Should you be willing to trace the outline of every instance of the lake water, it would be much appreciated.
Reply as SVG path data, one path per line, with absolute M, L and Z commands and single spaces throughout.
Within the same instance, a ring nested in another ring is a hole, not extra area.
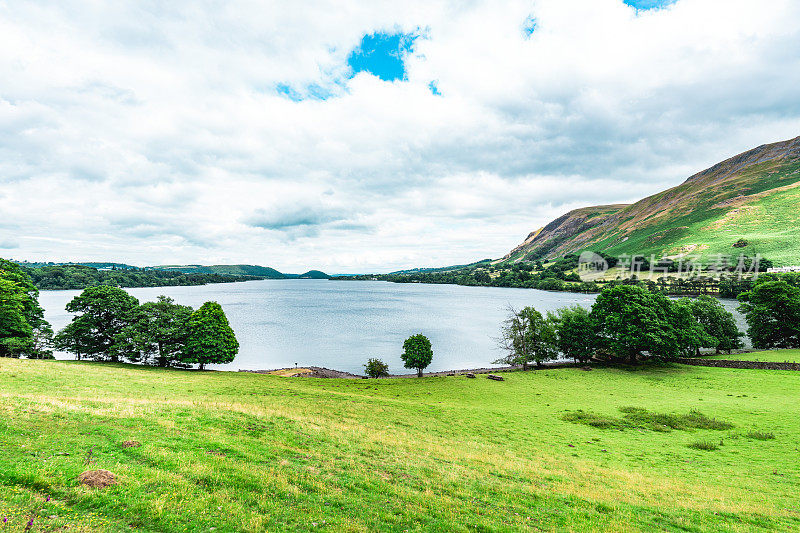
M 392 373 L 410 373 L 403 366 L 400 357 L 403 341 L 410 335 L 422 332 L 431 339 L 435 355 L 428 371 L 486 367 L 503 354 L 497 347 L 496 339 L 509 305 L 519 308 L 530 304 L 543 313 L 576 304 L 590 307 L 596 296 L 522 289 L 420 284 L 400 284 L 370 281 L 282 280 L 265 280 L 186 287 L 126 288 L 142 302 L 154 300 L 162 294 L 172 297 L 176 302 L 197 308 L 206 301 L 215 301 L 221 304 L 240 343 L 240 352 L 232 364 L 210 366 L 219 370 L 266 369 L 311 365 L 363 374 L 363 365 L 369 357 L 377 357 L 388 363 Z M 65 305 L 81 291 L 42 291 L 39 297 L 47 318 L 56 332 L 71 320 L 71 315 L 64 310 Z M 58 359 L 73 358 L 70 354 L 56 353 Z M 726 307 L 733 309 L 737 303 L 727 300 Z

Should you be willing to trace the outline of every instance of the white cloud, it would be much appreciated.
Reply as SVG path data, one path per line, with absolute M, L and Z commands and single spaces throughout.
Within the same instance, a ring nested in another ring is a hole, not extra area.
M 572 207 L 633 200 L 675 184 L 694 172 L 745 149 L 800 134 L 800 6 L 794 1 L 681 0 L 663 10 L 637 11 L 618 0 L 541 0 L 532 2 L 320 2 L 314 5 L 251 2 L 224 5 L 186 1 L 146 7 L 141 2 L 46 5 L 9 3 L 0 7 L 0 238 L 19 259 L 109 260 L 148 264 L 188 262 L 250 262 L 292 271 L 313 267 L 341 273 L 457 263 L 504 254 L 532 230 Z M 360 72 L 330 99 L 294 102 L 277 93 L 276 86 L 344 83 L 347 55 L 367 32 L 423 32 L 406 61 L 407 81 L 386 82 Z M 528 37 L 523 28 L 531 15 L 536 18 L 536 30 Z M 432 95 L 428 84 L 435 79 L 440 96 Z

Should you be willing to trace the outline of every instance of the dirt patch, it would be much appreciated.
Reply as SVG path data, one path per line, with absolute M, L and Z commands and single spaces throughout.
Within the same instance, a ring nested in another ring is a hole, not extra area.
M 141 443 L 137 441 L 133 440 L 123 441 L 122 446 L 124 448 L 136 448 L 141 446 Z
M 92 471 L 87 471 L 82 473 L 79 477 L 81 484 L 94 488 L 105 488 L 118 483 L 116 476 L 108 470 L 94 470 Z

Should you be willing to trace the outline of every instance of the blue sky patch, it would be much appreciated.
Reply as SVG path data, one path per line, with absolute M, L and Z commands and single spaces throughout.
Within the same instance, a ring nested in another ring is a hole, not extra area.
M 440 96 L 441 94 L 440 90 L 438 88 L 438 83 L 436 80 L 432 81 L 428 84 L 428 87 L 433 95 Z
M 537 19 L 531 15 L 525 21 L 522 29 L 525 36 L 529 37 L 533 34 L 536 29 L 537 25 Z
M 392 81 L 406 78 L 405 57 L 412 51 L 414 43 L 418 36 L 414 34 L 376 32 L 362 36 L 361 44 L 348 55 L 347 62 L 351 69 L 354 76 L 360 72 L 367 72 L 385 81 Z
M 635 8 L 638 10 L 647 10 L 658 9 L 666 7 L 676 2 L 678 0 L 622 0 L 627 5 Z

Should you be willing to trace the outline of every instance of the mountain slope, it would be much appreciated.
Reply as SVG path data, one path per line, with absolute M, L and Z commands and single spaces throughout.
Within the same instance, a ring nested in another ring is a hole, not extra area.
M 165 265 L 150 267 L 149 268 L 164 270 L 174 270 L 186 273 L 209 273 L 242 276 L 257 276 L 269 279 L 283 279 L 287 276 L 272 268 L 254 265 L 243 265 Z
M 760 254 L 778 264 L 800 264 L 800 137 L 790 140 L 761 146 L 728 159 L 690 177 L 682 184 L 634 203 L 583 208 L 571 211 L 528 236 L 525 240 L 502 259 L 509 261 L 552 258 L 589 249 L 614 254 L 673 256 L 688 254 L 709 258 L 717 255 Z

